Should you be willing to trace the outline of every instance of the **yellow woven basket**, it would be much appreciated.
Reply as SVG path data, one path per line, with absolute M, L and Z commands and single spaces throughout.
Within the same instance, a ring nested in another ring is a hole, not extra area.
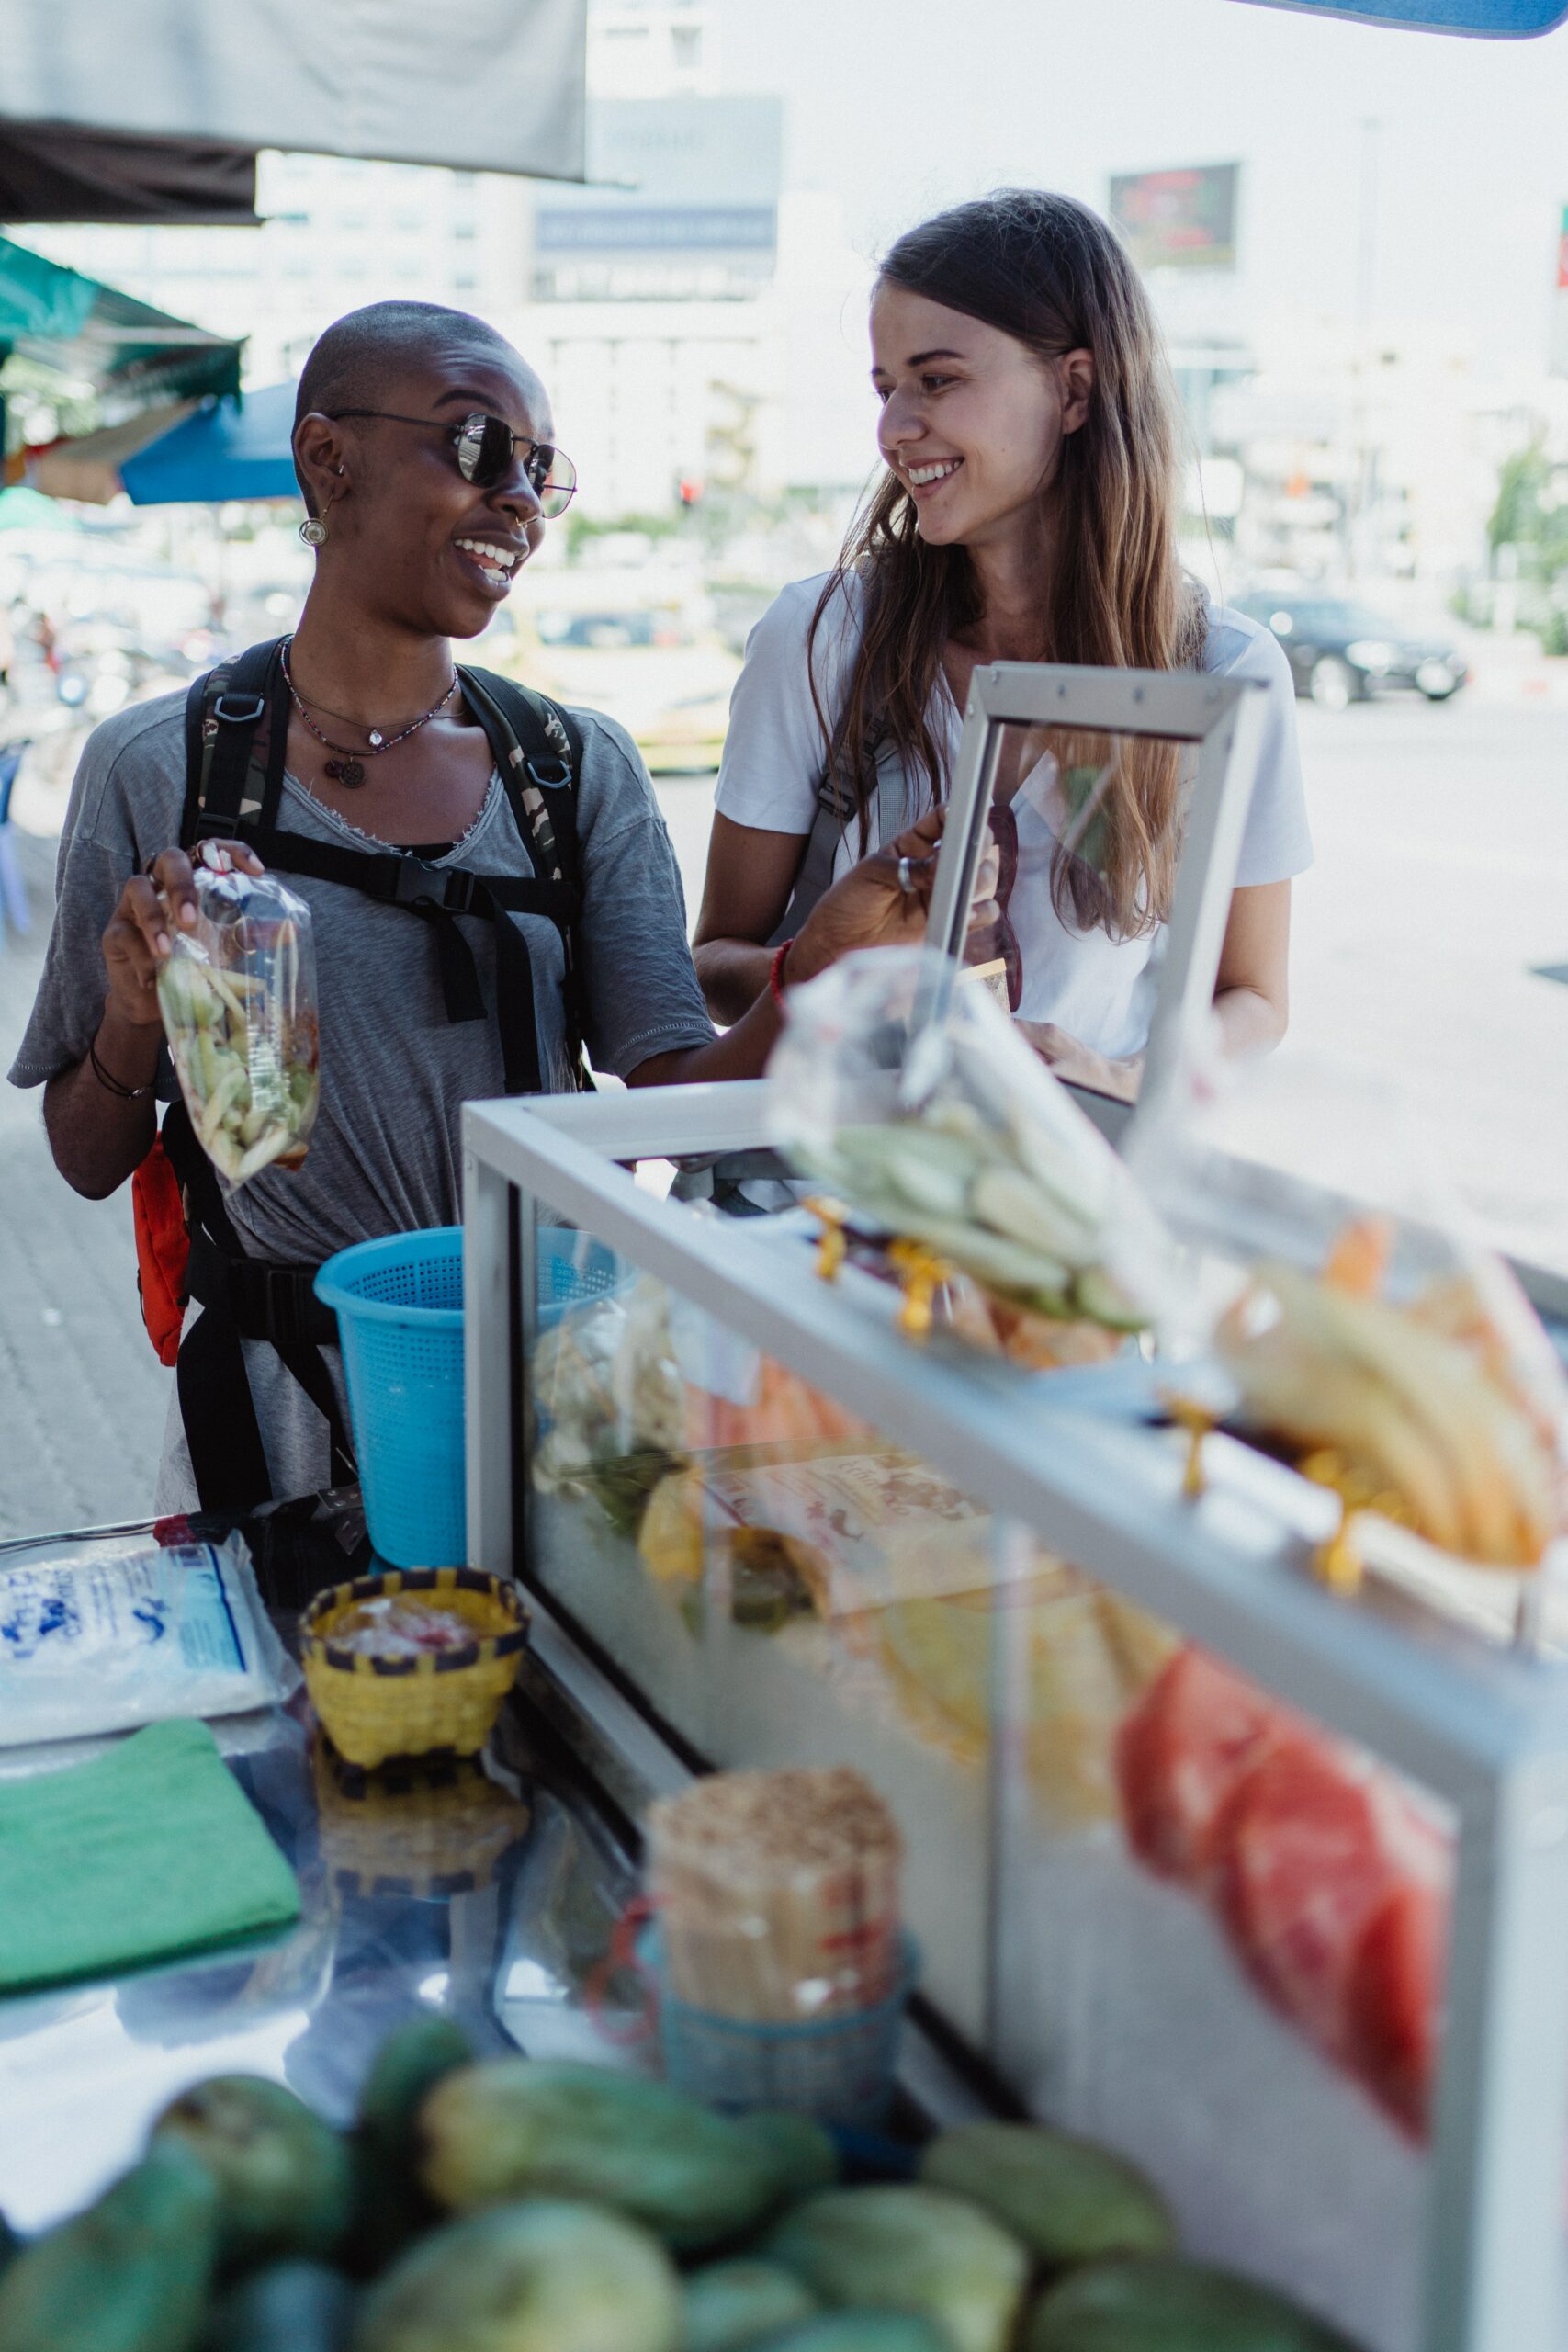
M 518 1672 L 528 1623 L 517 1589 L 512 1583 L 464 1567 L 400 1570 L 339 1586 L 316 1596 L 299 1620 L 301 1663 L 310 1697 L 334 1747 L 348 1763 L 370 1770 L 389 1760 L 440 1752 L 469 1757 L 482 1748 Z M 335 1645 L 332 1635 L 346 1611 L 366 1600 L 400 1595 L 420 1596 L 464 1618 L 473 1628 L 475 1640 L 455 1650 L 405 1657 L 378 1657 Z

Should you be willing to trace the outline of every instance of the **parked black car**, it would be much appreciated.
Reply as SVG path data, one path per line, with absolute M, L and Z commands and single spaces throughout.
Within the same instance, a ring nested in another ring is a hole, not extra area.
M 1268 627 L 1282 645 L 1291 662 L 1296 693 L 1335 710 L 1391 688 L 1412 689 L 1434 703 L 1449 700 L 1466 682 L 1469 674 L 1463 656 L 1450 643 L 1439 639 L 1410 638 L 1382 616 L 1347 599 L 1264 592 L 1237 599 L 1237 609 Z

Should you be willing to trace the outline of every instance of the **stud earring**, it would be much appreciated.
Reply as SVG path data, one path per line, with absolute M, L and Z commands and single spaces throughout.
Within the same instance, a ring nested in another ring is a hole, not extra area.
M 319 518 L 311 517 L 302 522 L 299 527 L 299 537 L 307 546 L 317 548 L 326 542 L 329 535 L 325 522 Z

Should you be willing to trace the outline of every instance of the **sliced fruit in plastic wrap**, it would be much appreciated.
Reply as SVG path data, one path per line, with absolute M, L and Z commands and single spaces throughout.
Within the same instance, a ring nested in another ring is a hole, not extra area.
M 1177 1355 L 1207 1343 L 1232 1385 L 1238 1421 L 1340 1495 L 1349 1509 L 1392 1521 L 1460 1560 L 1494 1568 L 1533 1569 L 1562 1532 L 1568 1440 L 1568 1375 L 1516 1277 L 1497 1255 L 1476 1241 L 1443 1174 L 1440 1147 L 1408 1123 L 1395 1088 L 1383 1079 L 1303 1057 L 1242 1070 L 1133 1144 L 1160 1210 L 1201 1266 L 1163 1336 Z
M 1138 1861 L 1207 1905 L 1240 1964 L 1271 2006 L 1368 2090 L 1392 2118 L 1418 2138 L 1426 2129 L 1438 2055 L 1453 1861 L 1450 1831 L 1411 1784 L 1362 1752 L 1346 1747 L 1202 1649 L 1182 1645 L 1124 1716 L 1114 1747 L 1114 1770 L 1128 1847 Z
M 168 1044 L 194 1133 L 227 1189 L 238 1189 L 270 1166 L 297 1167 L 303 1160 L 319 1104 L 319 1027 L 310 913 L 306 904 L 271 876 L 254 876 L 233 868 L 226 854 L 206 846 L 193 874 L 198 922 L 188 933 L 171 923 L 172 951 L 158 978 L 159 1001 Z
M 927 1000 L 933 960 L 919 951 L 874 950 L 853 955 L 792 994 L 788 1023 L 769 1066 L 768 1133 L 798 1167 L 828 1187 L 860 1217 L 895 1239 L 916 1243 L 1015 1312 L 1127 1334 L 1154 1320 L 1170 1277 L 1170 1256 L 1158 1222 L 1114 1153 L 982 989 L 959 987 L 942 1021 L 921 1026 L 916 1009 Z

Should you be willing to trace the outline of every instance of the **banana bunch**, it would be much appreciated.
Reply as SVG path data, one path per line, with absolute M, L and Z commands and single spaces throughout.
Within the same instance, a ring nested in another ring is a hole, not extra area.
M 840 1125 L 815 1170 L 859 1212 L 898 1238 L 919 1242 L 1001 1297 L 1050 1317 L 1092 1320 L 1117 1331 L 1140 1329 L 1149 1318 L 1102 1265 L 1111 1180 L 1095 1154 L 1075 1151 L 1021 1117 L 998 1129 L 961 1099 L 931 1102 L 919 1116 L 887 1124 Z
M 1397 1495 L 1416 1531 L 1445 1550 L 1483 1564 L 1518 1569 L 1537 1566 L 1558 1528 L 1557 1466 L 1551 1442 L 1481 1356 L 1410 1308 L 1351 1292 L 1286 1264 L 1270 1262 L 1257 1269 L 1254 1287 L 1229 1310 L 1217 1333 L 1218 1351 L 1237 1385 L 1249 1421 L 1294 1446 L 1331 1446 L 1376 1487 Z M 1258 1310 L 1270 1299 L 1278 1312 L 1265 1324 Z

